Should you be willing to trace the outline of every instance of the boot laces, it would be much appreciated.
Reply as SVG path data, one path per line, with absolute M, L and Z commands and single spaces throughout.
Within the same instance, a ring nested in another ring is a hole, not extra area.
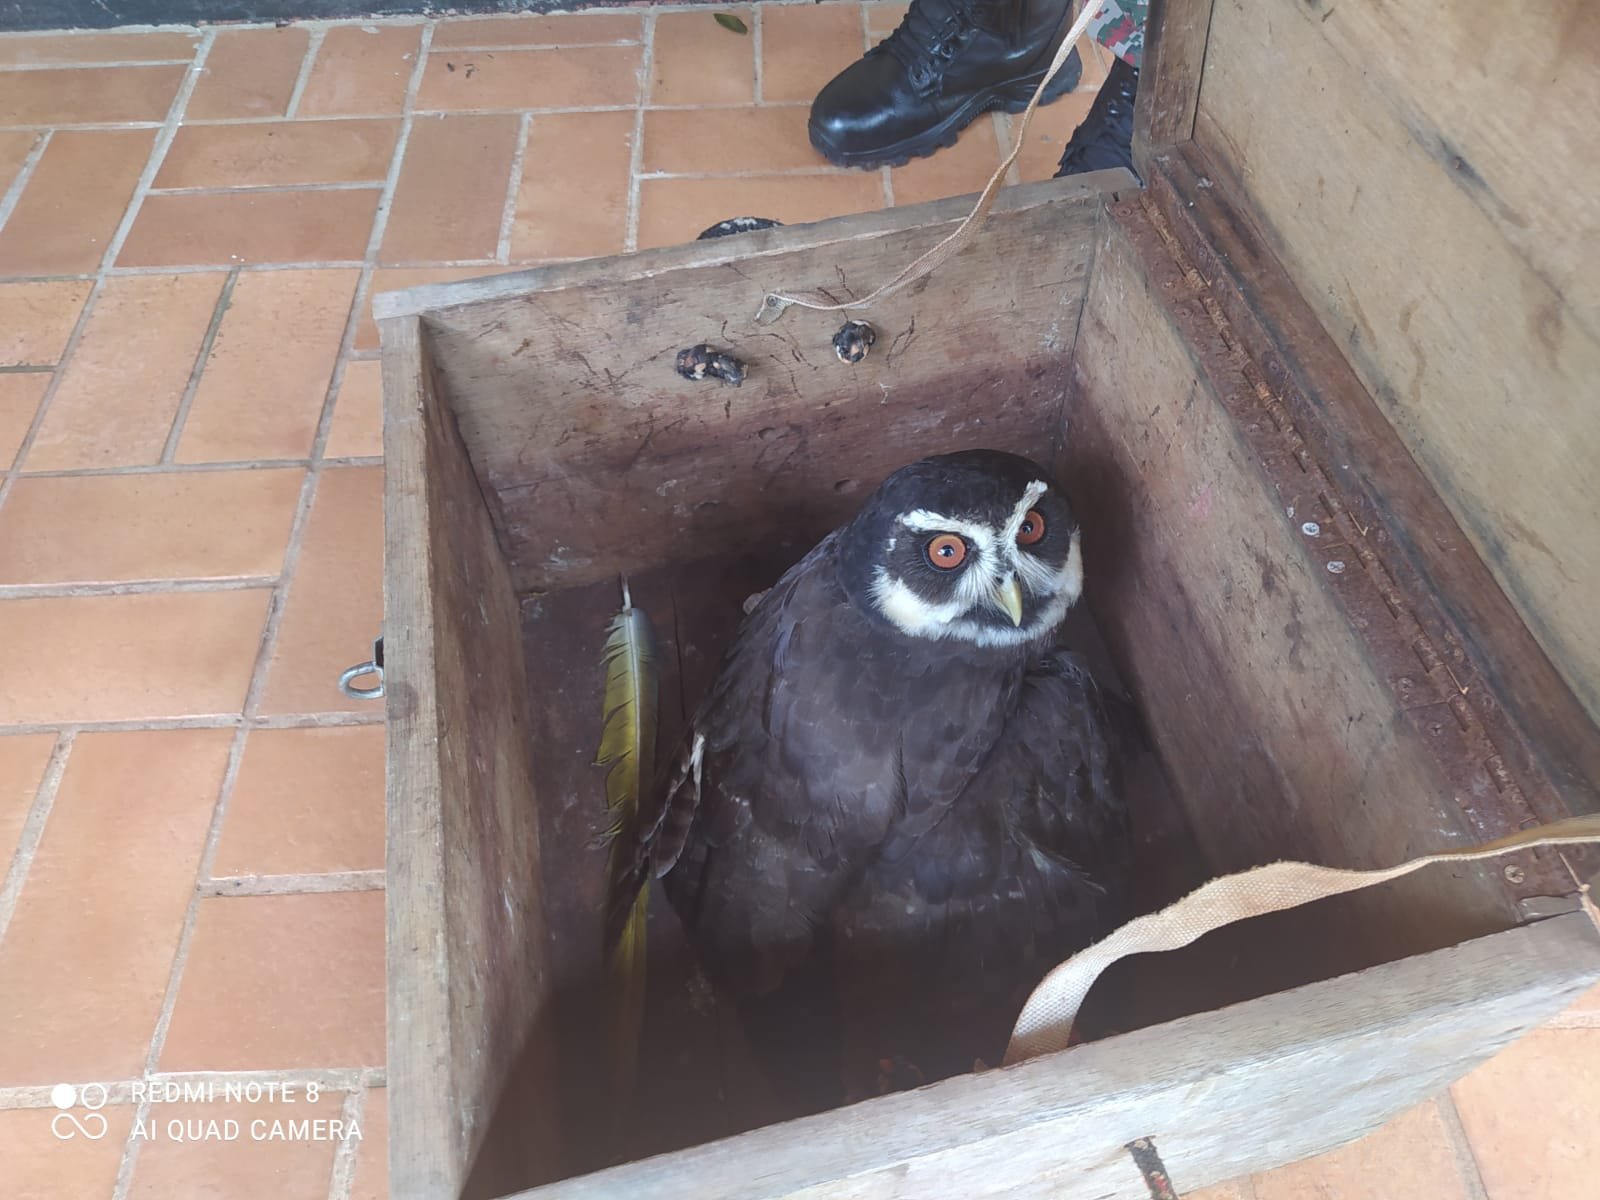
M 972 13 L 962 0 L 914 0 L 902 21 L 878 47 L 894 56 L 906 69 L 913 84 L 920 88 L 927 87 L 939 78 L 976 29 Z

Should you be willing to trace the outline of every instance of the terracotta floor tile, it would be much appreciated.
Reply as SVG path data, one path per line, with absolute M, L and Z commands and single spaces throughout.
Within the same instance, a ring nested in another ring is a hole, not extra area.
M 656 22 L 649 103 L 663 105 L 746 103 L 754 100 L 754 34 L 738 34 L 723 28 L 715 22 L 713 10 L 702 9 L 690 12 L 660 13 Z M 754 19 L 751 7 L 739 6 L 715 9 L 738 17 L 753 31 Z
M 27 65 L 68 65 L 122 62 L 143 62 L 192 59 L 199 42 L 199 34 L 172 32 L 120 33 L 74 32 L 28 36 L 10 36 L 0 39 L 0 67 Z
M 203 372 L 176 452 L 179 462 L 196 462 L 309 457 L 360 276 L 354 269 L 244 272 L 239 276 Z M 279 352 L 284 346 L 294 346 L 292 355 Z
M 0 131 L 0 196 L 9 188 L 37 143 L 44 134 L 40 132 L 24 130 Z
M 495 257 L 509 188 L 511 165 L 520 133 L 519 118 L 509 115 L 417 117 L 413 124 L 382 243 L 381 260 L 387 263 L 423 262 Z
M 376 188 L 327 191 L 246 192 L 227 194 L 165 194 L 146 197 L 118 261 L 121 266 L 156 266 L 359 261 L 364 257 L 379 196 Z
M 0 373 L 0 469 L 9 468 L 14 461 L 52 377 L 50 373 Z
M 828 169 L 828 164 L 810 145 L 807 132 L 808 108 L 801 106 L 751 108 L 649 111 L 645 115 L 642 171 L 649 173 L 694 174 L 756 173 L 794 169 Z
M 203 899 L 160 1066 L 165 1071 L 357 1067 L 385 1062 L 384 892 L 356 892 Z
M 1386 1197 L 1426 1196 L 1431 1200 L 1468 1200 L 1472 1193 L 1461 1173 L 1437 1106 L 1431 1101 L 1399 1117 L 1363 1139 L 1319 1157 L 1253 1177 L 1254 1200 L 1381 1200 Z
M 275 576 L 280 570 L 305 472 L 297 469 L 82 476 L 25 477 L 18 480 L 0 513 L 0 584 L 101 582 Z
M 1003 158 L 992 119 L 984 115 L 964 130 L 955 145 L 941 150 L 928 158 L 914 159 L 905 166 L 891 169 L 891 186 L 896 206 L 900 206 L 981 191 Z
M 1558 1200 L 1592 1193 L 1600 1170 L 1600 1143 L 1595 1116 L 1600 1113 L 1600 1029 L 1551 1029 L 1536 1031 L 1505 1050 L 1453 1087 L 1452 1093 L 1490 1200 Z
M 1082 65 L 1082 72 L 1079 89 L 1092 91 L 1097 90 L 1106 77 L 1108 52 L 1098 45 L 1090 35 L 1086 34 L 1079 39 L 1078 50 Z
M 1251 1181 L 1246 1178 L 1241 1180 L 1233 1181 L 1195 1191 L 1184 1191 L 1182 1200 L 1256 1200 L 1253 1193 Z
M 1600 985 L 1596 985 L 1565 1011 L 1561 1019 L 1565 1022 L 1600 1025 Z
M 111 1200 L 123 1150 L 135 1114 L 133 1106 L 105 1106 L 99 1113 L 106 1119 L 105 1134 L 96 1140 L 77 1135 L 65 1142 L 53 1132 L 52 1125 L 59 1112 L 54 1108 L 0 1110 L 0 1161 L 6 1165 L 6 1194 L 9 1200 Z M 89 1111 L 78 1107 L 75 1114 L 81 1121 L 89 1118 Z M 97 1133 L 98 1123 L 84 1127 Z
M 5 113 L 7 124 L 50 126 L 164 121 L 187 70 L 185 66 L 165 65 L 0 72 L 0 113 Z
M 211 1102 L 159 1104 L 150 1110 L 161 1134 L 140 1146 L 128 1194 L 129 1200 L 169 1200 L 180 1196 L 192 1200 L 326 1200 L 335 1153 L 344 1134 L 341 1121 L 345 1094 L 321 1089 L 315 1102 L 308 1099 L 303 1088 L 296 1088 L 293 1100 L 228 1101 L 221 1095 Z M 165 1132 L 172 1121 L 198 1132 L 201 1140 L 175 1141 Z M 296 1129 L 295 1122 L 325 1121 L 323 1125 Z M 214 1121 L 218 1136 L 209 1136 Z
M 242 706 L 265 623 L 268 595 L 265 590 L 227 591 L 0 600 L 0 619 L 7 631 L 7 686 L 0 694 L 0 724 L 106 721 L 237 713 Z
M 41 780 L 56 741 L 56 735 L 42 734 L 0 736 L 0 880 L 9 869 L 18 845 L 22 828 L 35 800 Z
M 69 336 L 92 289 L 92 282 L 84 280 L 65 280 L 9 283 L 0 283 L 0 365 L 54 364 L 59 361 Z
M 633 112 L 543 114 L 533 117 L 530 127 L 511 238 L 511 255 L 518 261 L 544 257 L 617 254 L 625 248 L 628 197 L 634 127 Z M 704 109 L 694 115 L 710 116 Z
M 295 116 L 374 115 L 400 113 L 420 48 L 421 26 L 353 26 L 330 27 L 317 54 L 296 111 Z
M 882 40 L 899 25 L 910 5 L 906 3 L 868 3 L 863 5 L 866 13 L 867 28 L 869 39 L 874 44 Z
M 1036 110 L 1016 165 L 1021 182 L 1032 182 L 1052 178 L 1058 168 L 1059 160 L 1067 142 L 1092 105 L 1095 91 L 1081 85 L 1078 90 Z M 1021 117 L 1013 115 L 1010 119 L 1010 139 L 1014 139 Z
M 639 248 L 676 244 L 693 240 L 701 231 L 717 222 L 737 216 L 768 217 L 791 225 L 881 207 L 883 198 L 879 176 L 874 171 L 827 174 L 753 177 L 733 179 L 671 179 L 642 181 L 638 241 Z
M 812 5 L 765 6 L 761 10 L 762 32 L 762 99 L 768 102 L 791 101 L 810 103 L 821 88 L 846 67 L 861 57 L 864 47 L 860 6 L 856 4 L 829 3 Z
M 329 458 L 383 455 L 381 363 L 375 360 L 359 360 L 347 363 L 336 400 L 334 413 L 324 453 Z
M 185 121 L 284 115 L 309 46 L 309 32 L 304 26 L 219 31 L 185 110 Z
M 141 1074 L 163 999 L 232 741 L 231 729 L 80 734 L 73 746 L 43 834 L 0 951 L 0 1025 L 9 1031 L 0 1042 L 0 1085 L 122 1079 Z
M 399 130 L 399 121 L 391 118 L 296 121 L 263 124 L 187 126 L 179 130 L 154 181 L 157 188 L 231 187 L 366 182 L 381 184 L 387 176 Z
M 121 276 L 107 279 L 71 361 L 63 369 L 63 376 L 24 466 L 31 470 L 48 470 L 147 464 L 158 462 L 222 290 L 223 275 L 203 273 L 174 276 Z M 141 347 L 138 356 L 128 354 L 132 344 Z
M 83 273 L 97 270 L 132 196 L 154 142 L 154 130 L 69 130 L 55 132 L 29 179 L 15 209 L 0 231 L 0 274 L 23 275 Z
M 226 813 L 212 872 L 213 877 L 382 870 L 385 862 L 385 728 L 381 725 L 354 727 L 251 731 Z
M 350 1200 L 389 1200 L 388 1176 L 387 1093 L 385 1087 L 367 1090 L 364 1102 L 364 1110 L 360 1124 L 362 1137 L 357 1153 Z
M 419 111 L 489 111 L 552 108 L 626 106 L 637 104 L 642 50 L 637 44 L 570 48 L 487 51 L 442 51 L 430 54 L 417 99 Z
M 322 473 L 276 644 L 260 710 L 267 713 L 339 711 L 374 711 L 373 702 L 348 699 L 337 688 L 337 675 L 345 667 L 366 658 L 382 620 L 383 478 L 382 467 L 333 467 Z
M 373 271 L 354 342 L 354 350 L 376 350 L 379 346 L 379 337 L 376 325 L 371 315 L 371 298 L 382 292 L 403 289 L 419 285 L 485 277 L 504 272 L 504 268 L 480 265 L 462 267 L 378 268 Z
M 477 48 L 511 46 L 568 46 L 595 43 L 637 42 L 642 38 L 643 19 L 640 13 L 585 12 L 572 14 L 546 15 L 531 14 L 507 17 L 468 18 L 439 21 L 431 43 L 434 48 Z

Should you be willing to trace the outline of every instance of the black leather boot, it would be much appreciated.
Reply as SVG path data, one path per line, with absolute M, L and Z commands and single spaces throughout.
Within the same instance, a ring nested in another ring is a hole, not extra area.
M 1055 177 L 1118 167 L 1134 170 L 1131 152 L 1134 106 L 1139 71 L 1122 59 L 1116 58 L 1088 113 L 1076 129 L 1066 145 Z
M 812 103 L 809 128 L 812 145 L 833 164 L 854 167 L 896 166 L 954 143 L 962 128 L 990 109 L 1022 112 L 1045 73 L 1070 23 L 1070 0 L 913 0 L 905 19 L 890 36 L 826 85 Z M 1075 49 L 1041 101 L 1046 103 L 1074 89 L 1081 75 L 1081 62 Z

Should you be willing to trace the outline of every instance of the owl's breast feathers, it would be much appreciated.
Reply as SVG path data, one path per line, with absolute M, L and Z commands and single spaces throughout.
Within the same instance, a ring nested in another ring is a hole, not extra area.
M 1091 684 L 1054 657 L 906 638 L 875 623 L 850 604 L 838 580 L 835 536 L 828 537 L 787 574 L 746 619 L 679 752 L 676 769 L 642 822 L 636 857 L 638 877 L 665 876 L 665 887 L 713 979 L 739 994 L 768 993 L 811 952 L 819 929 L 895 937 L 897 925 L 918 941 L 958 909 L 998 911 L 1031 946 L 1041 926 L 1072 924 L 1068 910 L 1095 892 L 1105 824 L 1116 822 Z

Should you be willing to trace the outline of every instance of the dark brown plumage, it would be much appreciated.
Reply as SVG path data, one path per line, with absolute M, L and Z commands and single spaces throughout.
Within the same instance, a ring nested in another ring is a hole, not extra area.
M 802 1107 L 818 1107 L 871 1088 L 881 1059 L 904 1058 L 929 1080 L 997 1059 L 1025 993 L 1050 967 L 1123 919 L 1129 835 L 1103 708 L 1094 681 L 1052 638 L 1082 584 L 1078 529 L 1068 503 L 1039 466 L 1014 456 L 979 450 L 915 463 L 887 480 L 853 521 L 827 537 L 773 587 L 747 617 L 688 730 L 672 773 L 636 832 L 633 873 L 615 900 L 620 907 L 638 881 L 659 875 L 711 980 L 738 1000 L 754 1047 Z

